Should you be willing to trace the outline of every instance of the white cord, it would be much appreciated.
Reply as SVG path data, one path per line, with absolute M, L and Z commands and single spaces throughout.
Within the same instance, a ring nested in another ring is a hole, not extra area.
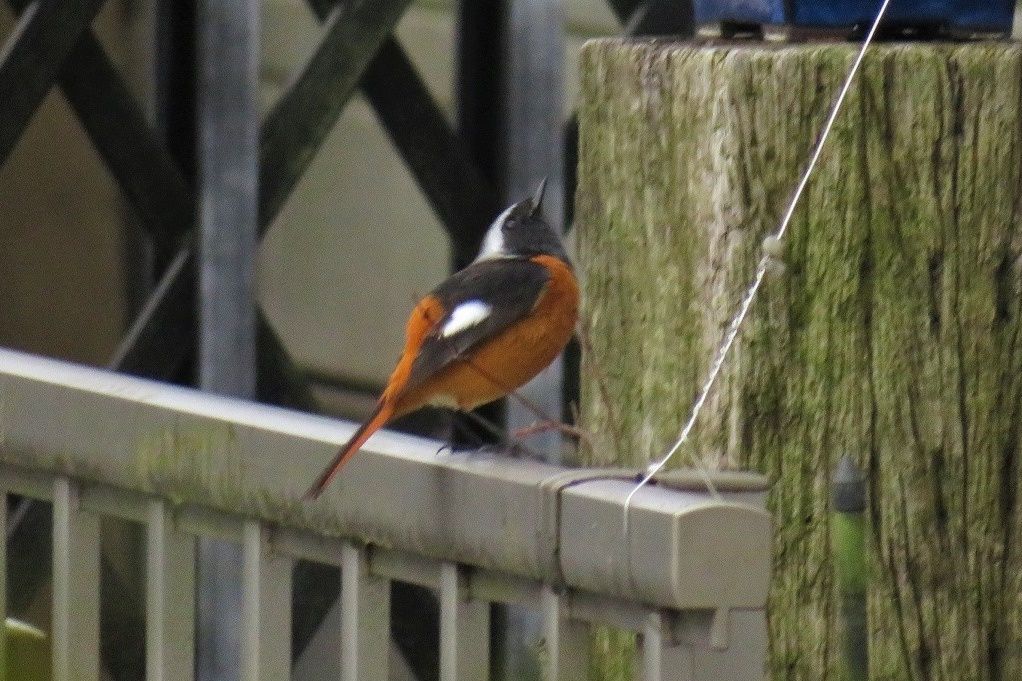
M 665 456 L 649 466 L 645 475 L 635 486 L 627 496 L 624 507 L 624 521 L 627 535 L 629 507 L 635 494 L 661 471 L 687 440 L 707 399 L 763 281 L 769 264 L 770 256 L 765 254 L 760 260 L 753 282 L 744 297 L 711 366 L 705 382 L 677 439 Z M 778 229 L 771 238 L 779 244 L 786 233 L 795 210 L 821 155 L 822 150 L 866 52 L 891 1 L 884 0 L 834 103 L 809 162 L 791 199 Z M 714 488 L 706 475 L 709 488 L 716 495 Z

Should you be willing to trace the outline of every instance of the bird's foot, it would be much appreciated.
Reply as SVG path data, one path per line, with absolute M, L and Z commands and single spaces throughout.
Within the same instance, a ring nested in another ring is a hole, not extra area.
M 514 438 L 525 438 L 534 435 L 551 431 L 556 431 L 565 436 L 588 443 L 591 440 L 589 434 L 576 426 L 553 420 L 543 420 L 528 426 L 517 429 L 512 434 Z
M 502 442 L 484 445 L 475 451 L 480 454 L 494 455 L 519 459 L 534 460 L 543 461 L 543 456 L 528 447 L 522 442 L 515 440 L 510 440 Z

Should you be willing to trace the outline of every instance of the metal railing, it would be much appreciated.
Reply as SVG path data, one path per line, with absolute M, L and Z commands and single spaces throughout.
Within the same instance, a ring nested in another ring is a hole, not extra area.
M 542 612 L 545 640 L 540 654 L 547 679 L 582 679 L 588 675 L 587 623 L 600 622 L 638 633 L 643 679 L 762 679 L 765 642 L 763 614 L 769 571 L 770 524 L 760 479 L 737 475 L 717 477 L 723 498 L 715 499 L 682 474 L 643 489 L 633 500 L 626 537 L 621 513 L 635 473 L 567 469 L 487 455 L 438 454 L 435 442 L 387 432 L 378 434 L 317 503 L 302 502 L 301 493 L 352 428 L 351 424 L 231 399 L 0 349 L 0 491 L 53 502 L 52 652 L 54 680 L 99 678 L 99 518 L 110 515 L 143 524 L 146 534 L 146 671 L 148 679 L 192 679 L 195 629 L 195 537 L 216 537 L 243 546 L 243 608 L 239 615 L 244 679 L 288 679 L 291 672 L 291 569 L 298 558 L 341 567 L 341 679 L 388 679 L 390 580 L 434 588 L 440 603 L 440 679 L 486 679 L 489 656 L 489 603 L 523 603 Z M 0 570 L 7 563 L 0 543 Z

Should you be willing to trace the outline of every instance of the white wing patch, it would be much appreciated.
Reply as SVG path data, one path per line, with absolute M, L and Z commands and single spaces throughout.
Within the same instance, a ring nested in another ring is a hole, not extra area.
M 450 337 L 479 324 L 489 317 L 492 311 L 491 306 L 479 300 L 469 300 L 459 305 L 453 309 L 448 320 L 441 329 L 441 337 Z

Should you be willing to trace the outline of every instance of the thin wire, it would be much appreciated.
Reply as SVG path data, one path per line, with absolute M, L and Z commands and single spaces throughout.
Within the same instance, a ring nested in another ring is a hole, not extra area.
M 728 354 L 751 307 L 752 303 L 762 284 L 769 264 L 770 256 L 765 254 L 760 260 L 753 282 L 744 297 L 712 364 L 706 380 L 677 439 L 665 456 L 647 468 L 645 476 L 636 484 L 627 497 L 624 506 L 624 520 L 627 533 L 629 507 L 635 494 L 661 471 L 687 440 L 712 389 Z M 771 238 L 779 243 L 786 233 L 796 208 L 821 155 L 822 150 L 844 101 L 889 4 L 891 0 L 884 0 L 834 103 L 809 162 L 791 199 L 779 227 Z M 710 489 L 716 497 L 714 488 L 710 483 Z

